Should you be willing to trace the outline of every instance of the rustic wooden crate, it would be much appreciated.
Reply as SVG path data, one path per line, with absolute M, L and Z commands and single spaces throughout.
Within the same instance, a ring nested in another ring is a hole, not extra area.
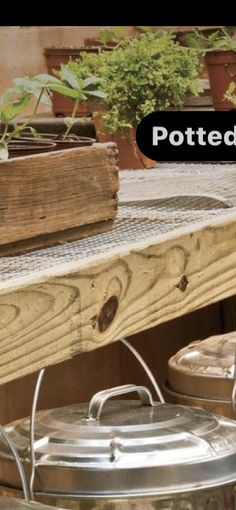
M 92 146 L 16 158 L 0 163 L 0 254 L 5 254 L 33 248 L 80 238 L 108 229 L 116 214 L 118 184 L 117 151 L 114 143 L 96 144 Z

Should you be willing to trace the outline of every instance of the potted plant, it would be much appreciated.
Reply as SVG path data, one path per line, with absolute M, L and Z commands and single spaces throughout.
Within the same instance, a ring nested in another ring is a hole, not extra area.
M 48 151 L 56 147 L 56 144 L 43 140 L 28 140 L 21 136 L 25 129 L 29 128 L 31 121 L 35 118 L 40 104 L 50 105 L 50 95 L 48 85 L 51 81 L 51 77 L 46 75 L 38 75 L 32 78 L 27 77 L 14 79 L 14 85 L 3 93 L 0 99 L 0 121 L 1 125 L 0 142 L 0 160 L 7 160 L 9 156 L 25 155 L 31 153 Z M 23 123 L 19 124 L 15 124 L 19 116 L 26 112 L 30 105 L 34 101 L 31 113 Z M 32 134 L 35 135 L 34 129 L 30 128 Z M 52 81 L 55 81 L 53 77 Z
M 230 33 L 223 27 L 207 36 L 196 30 L 186 36 L 186 40 L 189 46 L 196 49 L 200 54 L 205 55 L 205 59 L 208 71 L 210 85 L 214 108 L 217 110 L 228 110 L 236 107 L 227 98 L 225 93 L 231 82 L 236 83 L 236 40 L 232 39 Z
M 44 52 L 47 68 L 48 73 L 53 76 L 56 72 L 60 70 L 60 66 L 68 63 L 72 59 L 74 60 L 80 58 L 81 52 L 93 53 L 98 51 L 98 49 L 82 47 L 80 48 L 69 47 L 65 47 L 59 48 L 52 47 L 50 48 L 45 48 Z M 73 108 L 73 102 L 70 98 L 57 93 L 58 92 L 53 92 L 52 97 L 52 109 L 53 113 L 57 116 L 66 116 L 71 115 Z M 90 114 L 87 102 L 81 102 L 77 111 L 76 112 L 76 116 L 87 116 Z
M 117 46 L 125 37 L 127 27 L 123 26 L 119 26 L 111 27 L 108 26 L 100 28 L 100 32 L 98 37 L 88 38 L 84 39 L 85 48 L 91 48 L 110 49 Z
M 155 33 L 146 33 L 138 37 L 133 37 L 123 42 L 111 52 L 103 52 L 98 55 L 82 55 L 80 60 L 76 62 L 71 61 L 68 65 L 68 69 L 73 69 L 79 77 L 84 73 L 87 65 L 89 71 L 104 79 L 100 87 L 106 94 L 106 98 L 99 104 L 94 106 L 96 125 L 100 140 L 111 139 L 116 141 L 119 149 L 119 168 L 139 168 L 147 166 L 154 166 L 154 162 L 146 159 L 137 149 L 135 138 L 136 127 L 142 118 L 149 113 L 156 110 L 163 110 L 171 106 L 181 106 L 187 93 L 199 94 L 201 87 L 198 79 L 199 63 L 197 52 L 193 49 L 183 47 L 175 41 L 174 35 L 169 32 L 157 32 Z
M 53 139 L 57 144 L 60 149 L 91 145 L 96 141 L 92 138 L 86 137 L 78 137 L 71 133 L 71 129 L 76 120 L 76 116 L 80 103 L 89 100 L 87 99 L 93 97 L 101 99 L 105 99 L 106 93 L 98 88 L 103 80 L 99 77 L 95 76 L 88 76 L 85 78 L 78 77 L 76 72 L 64 65 L 61 65 L 60 71 L 58 73 L 60 80 L 54 80 L 49 86 L 50 90 L 56 92 L 61 95 L 70 98 L 73 102 L 73 107 L 71 116 L 65 118 L 66 129 L 64 135 L 59 135 Z
M 18 78 L 14 80 L 14 88 L 11 88 L 2 95 L 0 103 L 0 117 L 3 127 L 2 134 L 0 138 L 1 148 L 0 159 L 7 159 L 8 154 L 26 154 L 31 151 L 36 152 L 55 149 L 56 145 L 60 149 L 92 145 L 95 139 L 87 137 L 77 137 L 70 133 L 72 127 L 75 121 L 75 116 L 80 102 L 88 99 L 88 97 L 105 98 L 105 93 L 99 90 L 97 86 L 101 83 L 101 78 L 90 76 L 84 79 L 79 79 L 73 71 L 68 69 L 62 65 L 60 72 L 60 78 L 52 77 L 46 74 L 38 75 L 32 78 Z M 62 135 L 52 135 L 52 140 L 49 139 L 45 140 L 39 139 L 38 135 L 34 129 L 30 128 L 30 124 L 37 114 L 38 108 L 41 103 L 49 105 L 51 101 L 51 94 L 53 90 L 64 96 L 70 97 L 74 104 L 71 117 L 65 118 L 65 133 Z M 33 97 L 36 100 L 31 114 L 23 123 L 15 125 L 11 128 L 11 124 L 30 104 Z M 27 128 L 31 130 L 31 137 L 26 131 Z
M 81 141 L 72 144 L 69 139 L 69 150 L 58 150 L 56 144 L 22 136 L 36 114 L 41 101 L 50 100 L 50 91 L 54 90 L 71 96 L 77 106 L 80 99 L 89 95 L 93 96 L 98 91 L 91 89 L 101 82 L 99 78 L 87 78 L 87 82 L 73 77 L 73 73 L 65 71 L 64 80 L 46 75 L 38 75 L 32 78 L 17 78 L 13 86 L 3 94 L 0 101 L 1 132 L 0 137 L 0 200 L 3 213 L 0 224 L 0 255 L 16 253 L 39 247 L 43 247 L 65 241 L 73 240 L 110 229 L 117 210 L 118 171 L 116 161 L 118 153 L 114 144 L 94 144 L 90 146 L 80 147 Z M 31 104 L 34 97 L 34 102 L 31 115 L 21 124 L 15 123 Z M 73 122 L 73 116 L 65 131 L 63 145 L 70 136 L 70 126 Z M 46 144 L 46 148 L 42 149 L 42 144 Z M 99 97 L 105 97 L 103 92 Z M 30 133 L 35 136 L 33 129 Z M 83 145 L 88 145 L 87 140 Z M 45 152 L 50 147 L 50 152 Z

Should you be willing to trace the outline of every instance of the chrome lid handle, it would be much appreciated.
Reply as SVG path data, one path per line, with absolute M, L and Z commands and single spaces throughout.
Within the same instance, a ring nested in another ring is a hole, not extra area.
M 131 384 L 124 385 L 115 387 L 100 391 L 93 396 L 90 402 L 88 411 L 87 420 L 99 420 L 103 409 L 104 405 L 108 399 L 118 396 L 131 393 L 133 392 L 137 392 L 143 404 L 151 406 L 155 405 L 153 400 L 152 395 L 148 388 L 144 386 L 139 386 Z

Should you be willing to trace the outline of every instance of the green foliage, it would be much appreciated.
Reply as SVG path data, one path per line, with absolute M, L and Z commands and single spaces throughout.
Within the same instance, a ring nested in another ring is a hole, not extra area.
M 227 50 L 236 51 L 236 40 L 232 39 L 229 32 L 222 26 L 220 29 L 206 36 L 201 32 L 196 29 L 185 36 L 185 40 L 188 46 L 192 48 L 195 48 L 198 52 L 203 54 L 210 51 L 215 50 Z
M 137 26 L 136 29 L 138 29 L 141 33 L 145 33 L 156 32 L 156 31 L 158 27 L 156 26 Z
M 120 26 L 112 27 L 114 28 L 107 26 L 109 27 L 101 27 L 98 39 L 101 43 L 102 45 L 107 46 L 110 41 L 116 42 L 119 43 L 119 41 L 123 39 L 125 36 L 126 27 L 124 26 Z
M 200 64 L 195 50 L 180 46 L 174 39 L 174 35 L 169 32 L 144 33 L 139 37 L 127 39 L 112 51 L 98 54 L 83 54 L 81 60 L 69 63 L 67 67 L 75 72 L 80 79 L 87 73 L 94 74 L 103 79 L 100 89 L 106 93 L 105 106 L 105 111 L 101 113 L 101 118 L 106 129 L 111 133 L 136 126 L 143 117 L 154 110 L 163 110 L 171 106 L 182 106 L 186 93 L 198 94 L 201 90 L 200 83 L 198 79 Z
M 71 68 L 67 66 L 62 64 L 59 73 L 60 79 L 59 83 L 51 84 L 50 87 L 51 90 L 56 91 L 66 96 L 71 98 L 75 100 L 74 106 L 71 117 L 66 117 L 65 122 L 67 129 L 64 135 L 63 139 L 67 138 L 73 125 L 75 122 L 75 117 L 78 106 L 80 102 L 88 99 L 88 97 L 95 97 L 101 99 L 105 99 L 106 93 L 96 87 L 102 83 L 102 78 L 97 76 L 90 76 L 87 69 L 85 77 L 78 76 L 76 72 Z
M 235 95 L 236 86 L 235 82 L 231 82 L 224 96 L 224 99 L 228 101 L 233 105 L 236 106 L 236 93 Z
M 10 88 L 0 97 L 0 121 L 5 124 L 10 122 L 23 112 L 26 109 L 30 102 L 31 98 L 30 94 L 27 92 L 22 92 L 15 88 Z
M 22 78 L 17 78 L 13 80 L 14 86 L 5 91 L 0 98 L 0 121 L 3 127 L 0 137 L 0 160 L 5 160 L 8 156 L 8 146 L 10 141 L 14 138 L 19 137 L 28 127 L 33 134 L 36 131 L 29 127 L 30 123 L 36 115 L 40 104 L 51 106 L 50 89 L 51 85 L 55 85 L 55 83 L 60 83 L 60 80 L 52 76 L 45 74 L 40 74 L 31 78 L 27 76 Z M 16 125 L 16 122 L 19 116 L 24 113 L 29 106 L 33 99 L 34 104 L 32 113 L 24 123 Z
M 36 131 L 29 125 L 36 115 L 40 104 L 51 106 L 51 92 L 54 91 L 73 99 L 75 103 L 72 116 L 65 119 L 65 123 L 67 128 L 64 138 L 67 137 L 75 121 L 74 117 L 80 101 L 85 101 L 88 97 L 105 98 L 106 96 L 105 92 L 97 88 L 101 82 L 101 78 L 90 76 L 87 71 L 85 78 L 79 78 L 75 72 L 62 65 L 59 78 L 46 74 L 41 74 L 31 77 L 16 78 L 14 81 L 14 87 L 9 88 L 0 98 L 0 121 L 3 127 L 0 137 L 0 160 L 6 160 L 8 157 L 8 144 L 13 138 L 18 137 L 27 129 L 30 129 L 31 133 L 37 136 Z M 14 124 L 12 130 L 9 125 L 18 118 L 27 109 L 30 104 L 32 99 L 34 100 L 34 107 L 32 113 L 25 122 L 20 125 Z

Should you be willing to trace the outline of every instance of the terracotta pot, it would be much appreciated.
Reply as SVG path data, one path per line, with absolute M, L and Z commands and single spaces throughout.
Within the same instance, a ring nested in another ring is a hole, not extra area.
M 107 49 L 107 47 L 111 48 L 116 47 L 118 43 L 117 42 L 112 40 L 108 41 L 107 40 L 105 47 L 104 45 L 99 39 L 95 38 L 85 38 L 84 41 L 85 47 L 91 48 L 92 47 L 102 47 L 102 49 Z
M 27 156 L 33 154 L 43 153 L 46 152 L 50 152 L 54 150 L 57 150 L 57 144 L 55 143 L 43 140 L 37 143 L 36 143 L 32 140 L 26 140 L 21 139 L 17 140 L 11 141 L 8 147 L 9 155 L 10 158 L 18 157 L 23 156 Z
M 97 141 L 94 138 L 90 137 L 76 136 L 72 134 L 71 138 L 63 140 L 62 136 L 54 133 L 44 133 L 46 134 L 41 133 L 42 138 L 35 138 L 31 135 L 24 136 L 17 139 L 15 139 L 15 143 L 23 141 L 24 143 L 36 145 L 40 145 L 45 142 L 51 142 L 57 148 L 54 150 L 60 150 L 79 147 L 90 146 Z
M 58 150 L 70 149 L 73 148 L 79 147 L 90 146 L 97 141 L 95 139 L 88 137 L 79 137 L 76 139 L 71 139 L 65 140 L 56 138 L 54 139 Z
M 51 141 L 53 142 L 55 138 L 57 138 L 58 135 L 53 133 L 45 133 L 41 132 L 35 137 L 32 133 L 28 133 L 28 132 L 17 138 L 12 139 L 16 141 L 21 140 L 25 140 L 27 141 L 39 143 L 43 141 L 49 142 Z
M 207 53 L 205 58 L 208 69 L 209 78 L 213 102 L 215 110 L 232 110 L 236 108 L 236 107 L 229 102 L 224 99 L 224 95 L 228 87 L 231 82 L 236 82 L 236 52 L 232 51 L 224 50 L 215 50 Z
M 67 64 L 71 58 L 74 60 L 80 58 L 81 52 L 97 53 L 99 49 L 93 48 L 87 48 L 83 47 L 79 48 L 45 48 L 44 53 L 49 74 L 54 75 L 53 70 L 59 70 L 61 64 Z M 71 115 L 74 103 L 72 99 L 63 96 L 56 92 L 53 92 L 52 97 L 52 105 L 53 113 L 57 116 L 69 116 Z M 90 114 L 87 102 L 82 102 L 79 106 L 75 116 L 85 116 Z
M 156 166 L 156 162 L 146 157 L 138 148 L 136 143 L 135 134 L 135 129 L 131 130 L 130 135 L 125 138 L 120 136 L 119 134 L 111 135 L 106 134 L 101 132 L 100 127 L 100 121 L 99 116 L 94 116 L 94 123 L 98 140 L 102 142 L 114 141 L 117 145 L 118 151 L 118 165 L 120 170 L 127 169 L 133 169 L 152 168 Z

